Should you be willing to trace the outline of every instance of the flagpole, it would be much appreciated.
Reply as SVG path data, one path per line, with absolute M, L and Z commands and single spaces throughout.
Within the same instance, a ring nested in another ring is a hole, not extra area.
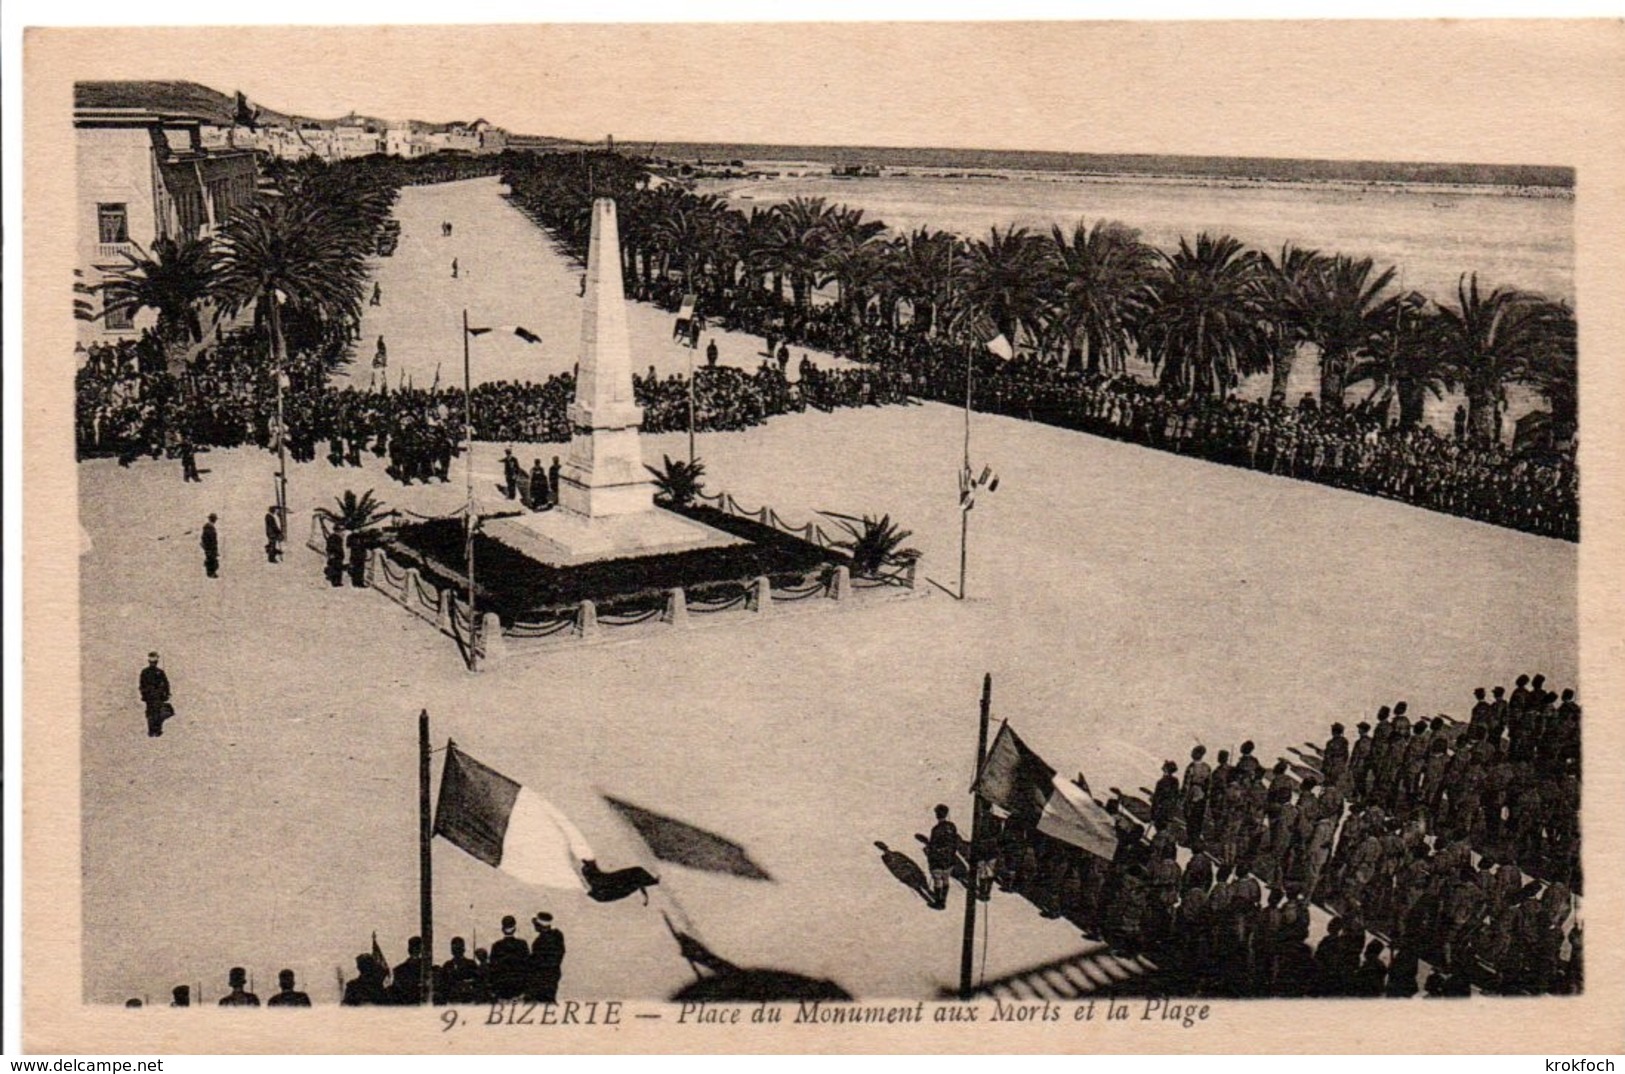
M 973 783 L 973 806 L 970 851 L 968 855 L 967 895 L 962 942 L 959 997 L 962 1002 L 972 999 L 975 936 L 979 881 L 977 875 L 977 858 L 985 822 L 985 807 L 982 797 Z M 986 755 L 990 718 L 991 688 L 991 673 L 986 673 L 981 696 L 975 779 L 979 779 Z
M 431 870 L 432 858 L 431 850 L 432 838 L 430 805 L 431 761 L 429 721 L 427 710 L 422 709 L 419 720 L 419 776 L 420 924 L 423 964 L 420 971 L 421 981 L 421 1004 L 428 1005 L 433 1003 L 433 973 L 434 959 Z
M 277 511 L 282 543 L 286 543 L 288 532 L 288 520 L 286 431 L 284 409 L 285 345 L 282 337 L 278 293 L 274 288 L 271 293 L 270 314 L 270 324 L 274 366 L 275 370 L 278 455 L 277 488 Z
M 469 621 L 467 663 L 469 670 L 478 670 L 478 614 L 476 610 L 475 560 L 474 537 L 475 515 L 473 465 L 473 438 L 471 396 L 470 341 L 467 308 L 462 311 L 462 334 L 464 366 L 465 410 L 465 454 L 466 492 L 465 519 L 465 561 L 468 579 L 468 607 Z

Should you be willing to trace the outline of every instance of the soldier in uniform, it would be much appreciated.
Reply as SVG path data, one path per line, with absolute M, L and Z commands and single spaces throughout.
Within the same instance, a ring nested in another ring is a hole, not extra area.
M 438 987 L 435 992 L 436 1005 L 457 1005 L 478 1003 L 482 1001 L 481 976 L 479 964 L 465 956 L 466 946 L 465 941 L 461 936 L 452 938 L 450 945 L 451 957 L 439 969 Z
M 231 992 L 219 1001 L 219 1006 L 226 1007 L 240 1006 L 257 1007 L 261 1005 L 259 998 L 253 993 L 246 990 L 247 974 L 243 967 L 235 967 L 230 970 L 228 979 Z
M 391 1001 L 397 1005 L 416 1005 L 422 1003 L 423 976 L 426 966 L 421 936 L 411 936 L 408 941 L 408 958 L 394 968 L 389 989 Z
M 1185 770 L 1182 790 L 1185 812 L 1185 818 L 1189 844 L 1193 849 L 1201 846 L 1212 768 L 1205 761 L 1205 746 L 1197 745 L 1191 751 L 1191 760 Z
M 279 972 L 279 991 L 267 1000 L 267 1007 L 310 1007 L 311 1003 L 307 993 L 295 989 L 295 973 L 289 969 L 284 969 Z
M 357 977 L 346 983 L 341 1004 L 348 1006 L 385 1005 L 389 1003 L 389 996 L 384 983 L 387 968 L 379 964 L 371 954 L 365 953 L 356 956 Z
M 932 906 L 937 909 L 946 909 L 948 892 L 953 869 L 958 857 L 960 837 L 956 827 L 948 818 L 950 808 L 940 803 L 935 808 L 936 823 L 932 827 L 925 850 L 931 881 Z
M 1162 774 L 1153 791 L 1151 803 L 1151 815 L 1152 823 L 1159 831 L 1164 830 L 1172 823 L 1181 811 L 1182 804 L 1177 764 L 1170 759 L 1162 764 Z
M 1321 767 L 1325 782 L 1330 785 L 1341 784 L 1347 775 L 1350 759 L 1350 747 L 1345 735 L 1344 724 L 1334 722 L 1331 727 L 1331 735 L 1322 750 Z
M 1370 736 L 1371 724 L 1362 720 L 1357 726 L 1357 738 L 1351 746 L 1348 765 L 1348 785 L 1345 792 L 1357 799 L 1363 795 L 1365 777 L 1369 767 L 1373 744 Z

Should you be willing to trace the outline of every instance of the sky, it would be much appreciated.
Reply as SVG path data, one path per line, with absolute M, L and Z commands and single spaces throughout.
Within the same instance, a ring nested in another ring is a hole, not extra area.
M 1529 146 L 1527 131 L 1546 128 L 1563 144 L 1582 130 L 1587 109 L 1560 96 L 1561 74 L 1593 59 L 1585 35 L 1540 39 L 1519 23 L 1048 23 L 699 24 L 173 30 L 130 30 L 86 44 L 76 77 L 191 79 L 283 111 L 331 118 L 353 110 L 390 119 L 485 119 L 516 132 L 596 140 L 611 132 L 622 141 L 704 141 L 917 146 L 1562 164 Z

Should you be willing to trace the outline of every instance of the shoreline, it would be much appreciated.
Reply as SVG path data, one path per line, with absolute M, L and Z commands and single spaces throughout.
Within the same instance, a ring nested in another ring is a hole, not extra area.
M 1063 172 L 1022 169 L 960 169 L 938 168 L 888 169 L 871 176 L 836 175 L 828 166 L 803 162 L 745 161 L 755 174 L 723 176 L 698 175 L 692 180 L 701 192 L 733 197 L 749 191 L 753 187 L 804 180 L 854 183 L 909 180 L 960 183 L 1040 182 L 1054 184 L 1187 187 L 1222 190 L 1309 190 L 1345 193 L 1372 193 L 1429 196 L 1524 198 L 1534 200 L 1574 201 L 1574 188 L 1553 186 L 1422 182 L 1320 178 L 1286 179 L 1263 177 L 1172 175 L 1113 172 Z

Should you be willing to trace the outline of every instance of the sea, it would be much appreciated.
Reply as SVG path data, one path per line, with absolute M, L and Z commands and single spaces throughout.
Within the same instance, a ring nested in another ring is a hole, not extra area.
M 1255 248 L 1277 253 L 1285 243 L 1373 260 L 1396 269 L 1395 285 L 1441 301 L 1453 301 L 1463 275 L 1477 274 L 1481 290 L 1508 286 L 1574 302 L 1574 251 L 1572 187 L 1339 180 L 1288 181 L 1214 177 L 1088 176 L 1016 170 L 970 174 L 945 168 L 889 172 L 877 177 L 837 177 L 812 162 L 748 162 L 749 171 L 779 171 L 778 177 L 701 179 L 695 189 L 721 195 L 741 210 L 802 197 L 820 197 L 860 209 L 898 233 L 926 226 L 984 239 L 992 228 L 1022 227 L 1042 232 L 1112 219 L 1139 230 L 1143 239 L 1166 250 L 1205 231 L 1228 234 Z

